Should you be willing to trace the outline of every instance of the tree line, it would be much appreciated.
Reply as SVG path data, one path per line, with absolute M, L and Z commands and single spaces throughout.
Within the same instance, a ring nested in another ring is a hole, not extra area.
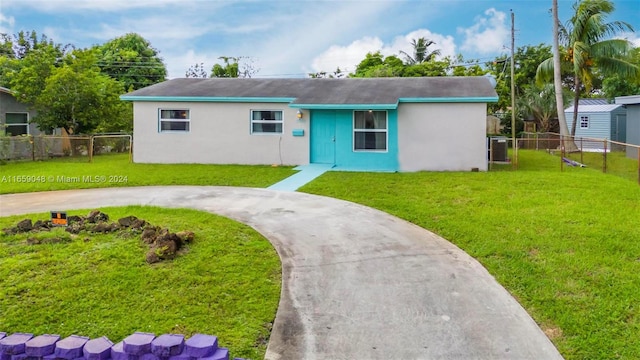
M 42 131 L 49 132 L 57 128 L 65 129 L 69 134 L 80 134 L 114 132 L 131 132 L 133 125 L 132 103 L 119 100 L 120 95 L 164 81 L 167 76 L 167 69 L 157 50 L 143 37 L 134 33 L 125 34 L 100 45 L 78 50 L 73 44 L 63 45 L 33 31 L 29 32 L 22 31 L 16 34 L 0 34 L 0 86 L 10 89 L 17 99 L 38 112 L 33 120 Z M 238 63 L 244 57 L 222 57 L 223 64 L 215 64 L 212 69 L 212 77 L 249 77 L 255 73 L 255 68 L 250 61 L 244 61 L 239 68 Z
M 166 67 L 158 52 L 146 39 L 133 32 L 87 49 L 78 49 L 71 45 L 58 44 L 44 35 L 39 36 L 33 31 L 12 35 L 0 34 L 0 86 L 9 88 L 20 101 L 33 107 L 39 114 L 33 119 L 44 132 L 61 127 L 74 134 L 98 132 L 132 131 L 132 104 L 118 100 L 121 94 L 164 81 L 167 75 Z M 618 21 L 607 22 L 606 18 L 615 10 L 611 0 L 581 0 L 574 5 L 574 13 L 564 26 L 560 24 L 561 81 L 564 92 L 562 108 L 568 104 L 571 97 L 576 104 L 580 97 L 604 97 L 611 100 L 617 96 L 640 94 L 640 48 L 635 48 L 629 41 L 619 38 L 620 33 L 634 31 L 630 24 Z M 502 118 L 506 133 L 511 133 L 511 91 L 510 58 L 505 54 L 486 62 L 461 57 L 442 57 L 436 43 L 426 38 L 412 39 L 412 52 L 385 56 L 380 51 L 368 53 L 350 74 L 338 68 L 332 72 L 321 72 L 308 74 L 313 78 L 379 77 L 458 76 L 471 76 L 494 75 L 499 101 L 488 105 L 488 112 Z M 522 119 L 536 120 L 539 131 L 558 130 L 552 128 L 552 119 L 558 117 L 554 87 L 551 83 L 553 68 L 551 45 L 540 44 L 518 47 L 514 52 L 514 83 L 516 100 L 517 131 L 522 131 Z M 250 78 L 259 71 L 252 58 L 223 56 L 207 73 L 203 63 L 193 65 L 185 72 L 185 77 L 213 77 Z M 575 118 L 571 134 L 575 134 Z

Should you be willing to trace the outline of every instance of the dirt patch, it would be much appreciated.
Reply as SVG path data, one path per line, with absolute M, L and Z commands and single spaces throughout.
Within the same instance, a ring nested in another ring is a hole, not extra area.
M 181 231 L 177 233 L 172 233 L 168 229 L 153 225 L 143 219 L 139 219 L 134 216 L 128 216 L 109 223 L 109 215 L 98 210 L 93 210 L 86 216 L 69 216 L 67 220 L 68 224 L 64 230 L 72 235 L 105 233 L 139 234 L 143 243 L 150 247 L 146 255 L 146 261 L 150 264 L 173 259 L 177 256 L 184 245 L 194 241 L 195 234 L 190 231 Z M 50 220 L 38 220 L 34 223 L 31 219 L 23 219 L 13 227 L 3 229 L 4 234 L 13 235 L 27 233 L 49 232 L 54 227 Z M 51 244 L 57 244 L 71 241 L 71 237 L 53 236 L 49 237 L 29 237 L 26 242 L 30 245 Z
M 545 327 L 543 331 L 544 331 L 545 335 L 551 340 L 553 340 L 559 338 L 563 336 L 563 333 L 561 329 L 557 327 Z

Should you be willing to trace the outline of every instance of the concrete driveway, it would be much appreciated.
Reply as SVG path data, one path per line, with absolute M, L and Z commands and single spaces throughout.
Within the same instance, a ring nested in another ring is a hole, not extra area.
M 421 228 L 377 210 L 340 200 L 300 193 L 247 188 L 174 186 L 170 187 L 114 188 L 0 195 L 0 216 L 24 213 L 135 204 L 198 209 L 222 215 L 250 225 L 270 240 L 281 257 L 283 269 L 282 294 L 267 353 L 267 359 L 523 359 L 562 359 L 559 353 L 532 319 L 514 299 L 478 262 L 447 241 Z

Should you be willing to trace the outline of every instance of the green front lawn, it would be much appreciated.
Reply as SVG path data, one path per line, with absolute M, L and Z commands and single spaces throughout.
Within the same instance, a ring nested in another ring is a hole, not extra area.
M 521 151 L 518 171 L 499 171 L 484 173 L 366 173 L 330 172 L 303 187 L 300 191 L 344 199 L 373 207 L 400 217 L 432 231 L 452 242 L 477 259 L 506 287 L 537 321 L 567 359 L 633 359 L 640 354 L 640 322 L 640 188 L 636 183 L 589 168 L 569 168 L 559 172 L 559 159 L 543 152 Z
M 600 172 L 599 168 L 564 167 L 564 172 L 560 172 L 560 159 L 543 152 L 520 150 L 518 171 L 511 171 L 511 165 L 495 166 L 493 172 L 477 173 L 363 173 L 329 172 L 304 187 L 301 191 L 340 198 L 371 206 L 398 216 L 439 234 L 476 258 L 515 296 L 540 325 L 567 359 L 597 359 L 636 358 L 640 349 L 640 313 L 640 225 L 640 188 L 636 182 Z M 129 175 L 128 185 L 196 184 L 207 185 L 268 186 L 294 172 L 291 168 L 258 166 L 164 165 L 129 164 L 125 159 L 110 161 L 105 157 L 93 164 L 73 164 L 60 161 L 0 165 L 0 176 L 47 173 L 74 176 L 93 174 L 101 168 L 104 174 Z M 195 318 L 197 331 L 221 334 L 229 330 L 205 328 L 210 318 L 204 314 L 192 314 L 186 307 L 172 306 L 185 317 Z M 103 332 L 122 336 L 136 330 L 145 330 L 144 325 L 105 321 Z M 1 183 L 0 192 L 19 192 L 51 189 L 53 185 L 9 184 Z M 24 258 L 14 264 L 27 273 L 37 272 L 38 266 Z M 25 329 L 40 333 L 48 330 L 35 327 L 43 322 L 39 319 L 25 325 Z M 73 323 L 83 323 L 81 313 L 67 314 Z M 262 295 L 249 293 L 246 302 L 261 302 Z M 212 230 L 224 231 L 226 224 L 207 223 Z M 165 211 L 153 210 L 148 217 L 157 212 L 161 218 L 169 217 Z M 73 326 L 73 332 L 88 334 L 82 327 Z M 221 280 L 233 274 L 223 271 L 218 275 Z M 78 184 L 62 184 L 68 188 L 79 188 Z M 204 218 L 194 217 L 194 222 L 207 222 Z M 248 341 L 255 341 L 255 335 L 247 334 Z M 86 322 L 88 329 L 96 322 Z M 5 310 L 0 307 L 0 318 Z M 156 299 L 164 299 L 164 293 Z
M 198 164 L 144 164 L 130 163 L 128 154 L 94 156 L 93 163 L 88 163 L 86 158 L 64 158 L 46 161 L 11 162 L 0 166 L 0 194 L 87 188 L 123 186 L 177 185 L 211 185 L 224 186 L 267 187 L 295 173 L 291 167 L 281 166 L 206 165 Z
M 24 234 L 11 236 L 0 234 L 0 330 L 10 333 L 58 334 L 64 337 L 74 334 L 92 337 L 106 336 L 116 342 L 137 331 L 159 334 L 174 333 L 188 335 L 203 333 L 218 336 L 220 346 L 229 347 L 232 355 L 256 359 L 263 358 L 279 300 L 281 280 L 280 262 L 276 252 L 268 241 L 249 227 L 222 217 L 199 211 L 130 206 L 132 207 L 100 209 L 114 220 L 132 214 L 155 225 L 167 227 L 172 231 L 191 230 L 196 234 L 194 240 L 179 257 L 171 261 L 148 265 L 144 258 L 149 247 L 141 242 L 140 235 L 106 234 L 97 235 L 82 233 L 72 238 L 60 228 L 53 233 Z M 25 215 L 0 218 L 0 230 L 15 225 Z M 28 245 L 28 237 L 37 237 L 43 244 Z M 45 243 L 53 234 L 64 241 L 57 243 Z M 29 215 L 32 220 L 47 218 L 48 214 Z M 68 214 L 86 215 L 89 211 L 73 211 Z

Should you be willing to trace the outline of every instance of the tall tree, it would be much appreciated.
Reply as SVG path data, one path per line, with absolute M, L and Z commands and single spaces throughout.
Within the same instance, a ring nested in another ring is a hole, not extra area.
M 185 77 L 190 78 L 208 78 L 208 76 L 203 63 L 195 63 L 197 64 L 191 66 L 185 73 Z
M 64 128 L 70 133 L 89 133 L 102 125 L 107 125 L 111 122 L 119 122 L 118 127 L 125 129 L 131 118 L 125 104 L 118 99 L 124 91 L 121 83 L 101 73 L 96 63 L 96 53 L 91 50 L 75 50 L 64 57 L 60 66 L 53 66 L 55 55 L 50 47 L 32 51 L 25 57 L 23 67 L 11 80 L 11 86 L 17 97 L 37 110 L 38 115 L 32 119 L 41 130 L 47 131 L 57 128 Z
M 211 71 L 211 77 L 228 78 L 239 78 L 239 67 L 238 63 L 239 57 L 234 57 L 222 56 L 218 58 L 224 61 L 224 65 L 218 64 L 214 64 Z
M 612 101 L 615 97 L 620 96 L 640 94 L 640 77 L 636 78 L 637 79 L 621 77 L 618 73 L 605 78 L 602 83 L 602 90 L 606 98 Z M 640 67 L 640 47 L 635 47 L 630 53 L 628 61 L 639 67 Z
M 551 119 L 556 118 L 559 108 L 563 109 L 566 102 L 563 97 L 562 106 L 560 107 L 556 107 L 555 89 L 553 84 L 545 84 L 538 88 L 535 84 L 533 84 L 524 90 L 524 93 L 518 97 L 518 109 L 524 109 L 524 115 L 531 115 L 538 125 L 538 131 L 542 132 L 546 132 L 550 131 L 551 123 Z
M 561 74 L 561 63 L 559 41 L 560 35 L 559 31 L 560 25 L 558 13 L 558 5 L 557 0 L 553 0 L 552 9 L 552 18 L 553 26 L 552 30 L 553 46 L 553 76 L 554 90 L 556 102 L 556 107 L 559 125 L 559 130 L 563 140 L 564 136 L 568 135 L 568 129 L 564 112 L 563 92 Z M 571 150 L 578 149 L 574 141 L 569 142 L 572 146 Z M 540 67 L 539 66 L 536 76 L 538 75 Z
M 346 75 L 346 73 L 342 71 L 338 66 L 335 71 L 332 73 L 328 73 L 324 71 L 319 72 L 315 73 L 310 73 L 308 74 L 310 78 L 344 78 Z
M 34 105 L 45 87 L 47 79 L 59 64 L 58 58 L 60 53 L 52 46 L 46 46 L 31 51 L 21 60 L 14 59 L 15 66 L 10 73 L 6 73 L 7 84 L 15 93 L 18 100 L 26 104 Z
M 214 64 L 214 65 L 211 71 L 211 77 L 220 77 L 243 78 L 250 78 L 260 70 L 255 65 L 253 58 L 244 56 L 234 57 L 226 56 L 222 56 L 218 58 L 223 60 L 223 64 Z
M 514 82 L 516 99 L 524 95 L 527 90 L 535 80 L 536 72 L 539 64 L 546 59 L 552 56 L 551 46 L 542 43 L 537 45 L 527 45 L 516 48 L 514 56 Z M 498 102 L 488 104 L 488 108 L 489 112 L 503 119 L 504 131 L 511 131 L 511 91 L 510 87 L 511 81 L 510 61 L 506 54 L 497 57 L 492 61 L 485 64 L 488 73 L 492 74 L 496 78 L 497 82 L 495 89 L 498 94 L 499 98 Z M 517 124 L 516 129 L 520 126 L 521 119 L 516 119 Z
M 69 52 L 74 47 L 70 44 L 64 45 L 58 44 L 51 40 L 45 35 L 38 36 L 35 31 L 28 32 L 20 31 L 19 33 L 11 35 L 7 34 L 0 34 L 0 86 L 9 87 L 11 80 L 20 70 L 23 66 L 32 66 L 35 58 L 40 58 L 42 54 L 47 54 L 47 59 L 41 59 L 40 67 L 47 66 L 58 66 L 64 54 Z M 38 54 L 26 61 L 27 56 L 34 52 Z M 26 79 L 30 81 L 35 82 L 44 79 Z
M 614 11 L 614 4 L 609 0 L 584 0 L 574 5 L 574 14 L 565 27 L 560 30 L 566 44 L 564 59 L 572 65 L 574 101 L 574 109 L 571 135 L 575 136 L 578 112 L 579 99 L 583 90 L 590 93 L 595 76 L 593 71 L 597 68 L 602 75 L 610 75 L 617 74 L 629 78 L 637 78 L 640 74 L 640 69 L 625 59 L 632 47 L 629 41 L 622 39 L 608 39 L 620 31 L 633 31 L 632 26 L 625 22 L 617 21 L 605 22 L 606 16 Z M 548 81 L 555 68 L 560 66 L 554 64 L 553 59 L 547 59 L 538 66 L 537 78 L 539 82 Z M 560 25 L 554 21 L 554 26 Z
M 436 56 L 440 55 L 440 50 L 438 49 L 432 51 L 428 51 L 428 47 L 435 44 L 435 42 L 420 36 L 417 40 L 413 38 L 411 44 L 413 48 L 413 54 L 411 55 L 403 51 L 400 51 L 400 54 L 405 56 L 405 63 L 409 65 L 419 64 L 430 61 L 434 60 Z
M 351 77 L 413 77 L 436 76 L 446 76 L 451 69 L 451 59 L 447 58 L 439 61 L 434 60 L 420 63 L 410 64 L 405 64 L 401 59 L 394 55 L 384 57 L 380 51 L 373 53 L 368 53 L 362 61 L 357 66 L 355 72 L 349 75 Z
M 111 77 L 123 83 L 126 91 L 134 90 L 164 81 L 167 74 L 166 68 L 156 49 L 151 46 L 150 42 L 145 39 L 141 36 L 135 33 L 130 33 L 123 36 L 113 39 L 98 47 L 100 53 L 98 65 L 100 66 L 102 73 Z
M 21 31 L 16 34 L 11 35 L 7 34 L 0 34 L 0 56 L 5 56 L 12 59 L 23 59 L 30 51 L 48 47 L 52 47 L 62 55 L 65 52 L 70 51 L 73 47 L 71 44 L 63 45 L 56 43 L 43 34 L 39 38 L 36 31 L 33 30 L 30 32 Z

